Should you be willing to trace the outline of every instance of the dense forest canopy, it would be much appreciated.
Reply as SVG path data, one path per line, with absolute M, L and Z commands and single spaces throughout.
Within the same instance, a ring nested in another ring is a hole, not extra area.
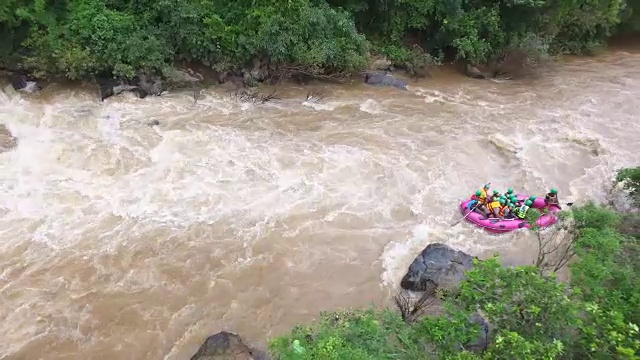
M 251 67 L 255 61 L 265 61 L 274 66 L 285 64 L 322 69 L 327 72 L 352 71 L 365 67 L 370 54 L 384 55 L 400 65 L 417 57 L 440 59 L 443 55 L 477 64 L 497 59 L 510 49 L 524 49 L 529 52 L 551 54 L 592 52 L 617 30 L 632 31 L 640 28 L 640 2 L 636 0 L 467 0 L 237 0 L 5 0 L 0 3 L 0 66 L 13 69 L 21 68 L 40 75 L 61 75 L 76 79 L 102 74 L 131 77 L 139 70 L 163 70 L 177 60 L 198 61 L 219 71 L 232 71 Z

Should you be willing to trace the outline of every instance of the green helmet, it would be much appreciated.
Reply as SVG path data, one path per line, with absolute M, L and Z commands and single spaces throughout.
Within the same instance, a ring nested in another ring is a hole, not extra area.
M 503 196 L 502 195 L 499 199 L 500 201 L 504 201 L 502 200 L 506 201 L 506 198 Z
M 507 201 L 503 198 L 502 197 L 499 201 L 501 205 L 504 205 L 506 202 Z
M 484 185 L 484 189 L 489 189 L 491 184 L 492 183 L 487 183 Z
M 477 190 L 479 191 L 476 191 L 475 195 L 477 196 L 481 196 L 482 195 L 482 191 L 481 190 Z
M 526 200 L 525 203 L 526 206 L 530 206 L 532 205 L 532 201 L 530 200 Z
M 499 191 L 495 189 L 493 191 L 494 196 L 495 195 L 499 194 Z
M 532 202 L 536 200 L 536 196 L 533 196 L 533 195 L 529 197 L 529 200 L 532 201 Z
M 507 192 L 509 194 L 513 193 L 514 192 L 513 188 L 509 188 Z
M 553 188 L 549 191 L 553 194 L 557 194 L 558 190 L 555 188 Z

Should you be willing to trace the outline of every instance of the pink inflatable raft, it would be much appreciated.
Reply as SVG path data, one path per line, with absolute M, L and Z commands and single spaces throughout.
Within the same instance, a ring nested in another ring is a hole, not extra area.
M 466 220 L 486 229 L 488 232 L 499 233 L 507 232 L 523 228 L 531 228 L 527 221 L 516 219 L 508 219 L 488 218 L 477 212 L 468 213 L 472 211 L 468 207 L 468 205 L 471 200 L 466 200 L 460 204 L 460 209 Z M 560 207 L 556 205 L 551 205 L 549 208 L 549 213 L 541 216 L 536 222 L 537 225 L 543 227 L 547 227 L 556 223 L 557 221 L 557 213 L 561 211 Z M 547 206 L 544 198 L 537 198 L 532 205 L 532 208 L 542 209 Z M 517 197 L 520 200 L 524 200 L 529 197 L 518 193 Z

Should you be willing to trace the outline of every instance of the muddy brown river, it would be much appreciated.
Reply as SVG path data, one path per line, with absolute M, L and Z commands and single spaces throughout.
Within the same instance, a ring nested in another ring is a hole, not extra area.
M 450 227 L 459 218 L 458 202 L 488 180 L 500 190 L 512 186 L 518 191 L 541 195 L 555 185 L 562 201 L 604 200 L 615 169 L 640 163 L 640 53 L 620 49 L 595 58 L 569 59 L 540 79 L 524 81 L 477 81 L 442 71 L 433 78 L 410 83 L 409 92 L 355 84 L 281 88 L 281 99 L 265 105 L 246 104 L 232 98 L 221 88 L 208 89 L 195 105 L 191 93 L 173 93 L 141 100 L 127 94 L 100 102 L 94 90 L 57 85 L 39 94 L 20 94 L 5 86 L 0 93 L 0 120 L 19 141 L 13 150 L 0 153 L 0 359 L 189 359 L 206 336 L 226 328 L 256 343 L 288 331 L 294 324 L 313 320 L 321 311 L 351 306 L 386 305 L 415 254 L 431 242 L 442 242 L 479 256 L 500 253 L 508 263 L 529 264 L 535 248 L 526 230 L 498 236 L 481 231 L 466 222 Z M 325 93 L 324 102 L 304 101 L 308 90 Z M 156 119 L 160 126 L 147 126 Z

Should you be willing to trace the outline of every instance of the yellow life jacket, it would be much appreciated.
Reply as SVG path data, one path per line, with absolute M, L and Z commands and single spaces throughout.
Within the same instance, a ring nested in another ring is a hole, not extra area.
M 488 199 L 488 195 L 486 189 L 482 188 L 481 190 L 480 188 L 481 194 L 481 195 L 477 197 L 480 204 L 486 204 Z
M 488 210 L 492 213 L 493 213 L 495 209 L 500 209 L 501 205 L 499 201 L 494 201 L 487 204 L 487 206 Z

